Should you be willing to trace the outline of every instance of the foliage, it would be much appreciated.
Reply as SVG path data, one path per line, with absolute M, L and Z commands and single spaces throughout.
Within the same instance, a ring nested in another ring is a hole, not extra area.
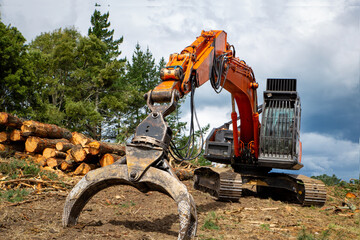
M 128 141 L 134 133 L 136 126 L 148 115 L 148 110 L 143 95 L 159 83 L 159 70 L 166 65 L 163 57 L 157 65 L 149 49 L 141 50 L 140 45 L 136 45 L 131 63 L 119 58 L 121 53 L 119 46 L 124 38 L 114 39 L 114 30 L 110 30 L 109 12 L 102 14 L 96 9 L 90 19 L 91 25 L 88 31 L 88 36 L 83 36 L 74 28 L 60 28 L 50 32 L 42 33 L 27 45 L 25 45 L 25 39 L 16 28 L 0 24 L 0 66 L 2 70 L 0 74 L 0 111 L 6 111 L 22 117 L 34 119 L 42 122 L 56 124 L 63 127 L 86 134 L 95 139 L 116 139 L 120 141 Z M 176 112 L 168 117 L 170 125 L 176 134 L 174 138 L 179 140 L 183 137 L 182 132 L 185 128 L 186 123 L 180 122 Z
M 338 185 L 341 181 L 341 179 L 337 178 L 334 173 L 332 176 L 328 176 L 327 174 L 322 174 L 324 175 L 314 176 L 310 177 L 316 179 L 323 181 L 326 184 L 324 185 L 331 186 Z
M 35 74 L 38 83 L 42 85 L 41 92 L 41 100 L 44 104 L 42 114 L 37 115 L 37 120 L 57 124 L 68 128 L 74 131 L 78 131 L 87 134 L 96 139 L 100 139 L 102 134 L 102 129 L 105 121 L 114 118 L 114 115 L 125 108 L 126 104 L 126 88 L 123 84 L 124 63 L 115 59 L 110 61 L 105 61 L 103 57 L 107 50 L 106 44 L 92 34 L 88 37 L 82 36 L 73 28 L 67 29 L 58 29 L 50 33 L 43 33 L 32 41 L 30 47 L 30 51 L 36 70 Z
M 29 163 L 24 160 L 20 160 L 13 158 L 15 159 L 12 159 L 8 162 L 4 162 L 0 163 L 0 172 L 4 175 L 8 175 L 11 179 L 15 179 L 20 177 L 24 175 L 29 177 L 30 176 L 35 176 L 39 174 L 40 170 L 39 166 L 33 163 Z
M 67 97 L 72 92 L 72 88 L 75 84 L 71 76 L 76 67 L 76 49 L 79 41 L 80 35 L 75 29 L 71 28 L 67 29 L 58 29 L 49 33 L 43 33 L 37 37 L 30 44 L 29 54 L 34 67 L 34 73 L 36 81 L 39 86 L 40 99 L 43 104 L 32 106 L 36 111 L 36 119 L 40 121 L 57 124 L 62 126 L 66 126 L 66 115 L 64 111 Z
M 205 229 L 214 230 L 218 230 L 221 228 L 217 225 L 218 217 L 217 218 L 216 213 L 213 211 L 212 211 L 210 212 L 209 212 L 201 229 L 203 230 Z
M 0 163 L 0 174 L 7 176 L 7 179 L 21 179 L 39 176 L 43 178 L 45 176 L 51 180 L 58 180 L 59 177 L 55 173 L 48 171 L 41 171 L 40 166 L 32 162 L 28 162 L 24 160 L 14 158 L 10 158 L 6 161 Z M 29 190 L 21 188 L 15 188 L 17 189 L 0 190 L 0 201 L 16 202 L 23 201 L 24 197 L 26 197 L 30 192 Z
M 103 56 L 106 61 L 109 61 L 117 58 L 121 53 L 121 51 L 119 51 L 119 46 L 123 41 L 123 37 L 120 38 L 116 40 L 113 39 L 114 30 L 110 30 L 107 28 L 109 28 L 111 24 L 108 19 L 109 19 L 109 12 L 102 14 L 97 10 L 96 9 L 91 17 L 91 23 L 92 27 L 88 29 L 88 35 L 94 35 L 99 39 L 106 44 L 107 48 L 106 51 Z
M 144 94 L 155 87 L 159 82 L 159 75 L 160 65 L 157 66 L 150 50 L 147 47 L 146 51 L 142 51 L 139 43 L 135 46 L 135 50 L 132 58 L 132 62 L 127 61 L 126 66 L 126 74 L 125 79 L 129 86 L 127 95 L 129 96 L 128 107 L 125 114 L 121 120 L 121 125 L 117 139 L 121 141 L 128 141 L 133 135 L 137 126 L 148 115 L 149 111 L 146 105 L 146 101 L 144 98 Z
M 37 98 L 38 96 L 37 85 L 33 78 L 32 65 L 27 52 L 27 47 L 25 44 L 25 39 L 21 33 L 15 27 L 7 26 L 2 22 L 0 20 L 0 101 L 0 111 L 4 111 L 17 114 L 22 117 L 29 117 L 33 112 L 32 106 L 35 104 L 40 104 Z
M 46 171 L 42 171 L 38 174 L 43 178 L 45 176 L 47 178 L 53 181 L 58 180 L 59 178 L 59 176 L 55 173 L 50 171 L 44 170 Z
M 325 230 L 319 235 L 321 236 L 316 237 L 312 234 L 307 232 L 305 227 L 303 227 L 301 231 L 300 231 L 298 235 L 297 240 L 325 240 L 329 239 L 331 228 Z
M 266 224 L 264 223 L 265 224 L 260 224 L 260 227 L 265 230 L 270 231 L 270 224 Z
M 0 201 L 6 201 L 14 203 L 15 202 L 19 202 L 23 201 L 24 197 L 28 195 L 29 193 L 29 191 L 25 189 L 9 189 L 11 190 L 4 191 L 0 190 Z

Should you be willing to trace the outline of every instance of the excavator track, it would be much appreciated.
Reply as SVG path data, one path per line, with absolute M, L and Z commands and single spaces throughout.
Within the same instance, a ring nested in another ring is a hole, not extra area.
M 197 169 L 196 168 L 194 175 L 195 175 L 194 182 L 194 188 L 203 192 L 206 192 L 220 200 L 229 201 L 238 201 L 241 196 L 242 192 L 242 182 L 241 175 L 232 171 L 233 170 L 226 169 L 206 167 L 202 167 Z
M 242 182 L 241 175 L 237 173 L 233 172 L 225 172 L 220 174 L 220 179 L 219 194 L 218 198 L 221 200 L 234 200 L 238 201 L 241 196 L 242 192 Z
M 304 191 L 305 195 L 301 198 L 303 207 L 304 206 L 321 206 L 325 204 L 326 200 L 326 187 L 324 183 L 322 181 L 315 179 L 302 175 L 297 175 L 296 180 L 301 181 L 304 185 Z
M 326 189 L 325 185 L 322 181 L 310 178 L 303 175 L 299 175 L 276 173 L 272 173 L 265 175 L 243 174 L 237 173 L 232 170 L 212 167 L 202 167 L 195 170 L 194 187 L 196 189 L 208 193 L 220 200 L 229 201 L 238 201 L 241 196 L 243 187 L 248 188 L 255 185 L 258 189 L 262 189 L 270 193 L 270 196 L 287 201 L 296 202 L 304 206 L 321 206 L 325 204 L 326 200 Z

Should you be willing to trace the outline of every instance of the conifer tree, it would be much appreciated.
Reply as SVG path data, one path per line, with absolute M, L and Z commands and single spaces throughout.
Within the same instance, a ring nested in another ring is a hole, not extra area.
M 106 44 L 107 48 L 106 51 L 103 56 L 106 61 L 109 61 L 118 57 L 121 53 L 121 51 L 119 51 L 119 46 L 123 41 L 123 37 L 119 37 L 121 38 L 115 40 L 113 36 L 114 34 L 114 29 L 110 30 L 109 28 L 111 24 L 109 20 L 109 12 L 102 14 L 97 10 L 96 9 L 91 17 L 91 25 L 93 26 L 88 29 L 88 35 L 94 35 L 99 39 Z
M 157 66 L 154 58 L 148 47 L 145 51 L 141 50 L 139 42 L 135 47 L 135 48 L 131 63 L 128 61 L 126 65 L 126 74 L 125 78 L 129 85 L 129 90 L 128 94 L 129 98 L 129 104 L 128 109 L 126 113 L 126 117 L 123 119 L 121 128 L 120 133 L 118 137 L 121 141 L 127 140 L 134 134 L 136 126 L 146 117 L 148 113 L 148 109 L 146 105 L 146 101 L 143 96 L 147 92 L 152 89 L 158 84 L 160 79 L 159 74 L 160 66 Z

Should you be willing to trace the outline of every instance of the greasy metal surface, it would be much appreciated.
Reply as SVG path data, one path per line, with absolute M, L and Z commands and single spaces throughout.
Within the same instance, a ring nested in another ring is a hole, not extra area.
M 136 181 L 141 178 L 141 177 L 144 172 L 149 166 L 160 158 L 163 154 L 163 150 L 159 149 L 131 146 L 128 145 L 126 148 L 126 152 L 127 166 L 129 175 L 129 179 L 132 181 Z
M 146 192 L 152 190 L 164 193 L 174 199 L 178 206 L 180 225 L 178 239 L 190 239 L 195 236 L 197 227 L 197 217 L 196 208 L 192 197 L 187 190 L 186 186 L 168 172 L 150 166 L 138 182 L 130 181 L 126 164 L 122 164 L 121 162 L 117 162 L 111 165 L 91 171 L 82 178 L 72 190 L 68 196 L 65 203 L 62 222 L 64 227 L 75 225 L 82 210 L 88 201 L 98 192 L 108 187 L 116 185 L 130 185 L 136 188 L 140 191 Z
M 228 200 L 237 201 L 241 197 L 242 189 L 242 182 L 241 175 L 235 172 L 231 169 L 226 168 L 206 167 L 202 167 L 194 170 L 194 188 L 201 191 L 206 192 L 220 200 Z
M 147 97 L 147 105 L 149 109 L 150 109 L 152 113 L 160 113 L 165 117 L 176 109 L 176 103 L 180 97 L 180 93 L 176 90 L 172 88 L 171 92 L 167 92 L 165 91 L 160 93 L 156 92 L 154 92 L 154 97 L 153 95 L 153 91 L 149 91 L 145 96 Z M 164 102 L 168 102 L 168 104 L 155 105 L 154 102 L 160 103 Z M 171 96 L 169 99 L 169 95 Z

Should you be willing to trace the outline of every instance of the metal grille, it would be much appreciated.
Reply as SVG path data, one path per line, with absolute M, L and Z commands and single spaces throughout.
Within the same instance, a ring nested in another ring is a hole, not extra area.
M 288 100 L 290 99 L 282 100 L 270 99 L 265 102 L 265 108 L 263 114 L 261 140 L 261 151 L 262 157 L 271 158 L 280 158 L 291 159 L 294 154 L 295 150 L 295 144 L 293 136 L 295 135 L 295 117 L 294 100 Z
M 269 91 L 296 91 L 296 79 L 267 79 L 267 83 L 266 90 Z

